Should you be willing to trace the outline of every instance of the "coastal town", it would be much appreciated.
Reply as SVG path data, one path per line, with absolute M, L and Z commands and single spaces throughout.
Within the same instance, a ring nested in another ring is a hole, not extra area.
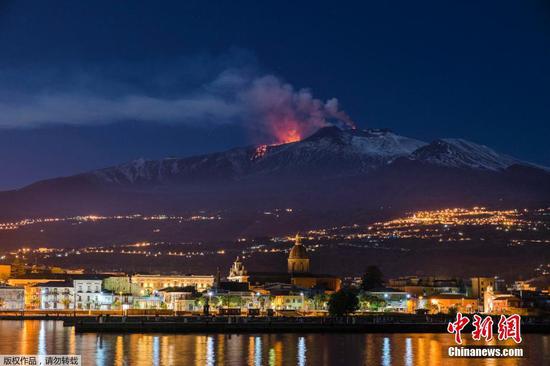
M 374 265 L 366 266 L 366 272 L 358 276 L 341 278 L 332 274 L 311 273 L 308 249 L 298 234 L 288 255 L 286 269 L 283 262 L 272 272 L 248 272 L 246 260 L 237 257 L 231 267 L 212 274 L 135 274 L 111 272 L 87 273 L 83 270 L 73 270 L 56 267 L 35 267 L 18 260 L 10 264 L 0 264 L 0 316 L 18 313 L 37 316 L 68 315 L 194 315 L 275 316 L 294 317 L 340 315 L 331 302 L 335 303 L 339 293 L 352 293 L 351 307 L 341 313 L 348 315 L 389 314 L 443 314 L 452 315 L 456 313 L 514 314 L 537 316 L 550 313 L 550 288 L 543 282 L 517 280 L 510 282 L 495 276 L 483 276 L 468 278 L 458 278 L 439 276 L 404 276 L 385 280 L 379 268 Z

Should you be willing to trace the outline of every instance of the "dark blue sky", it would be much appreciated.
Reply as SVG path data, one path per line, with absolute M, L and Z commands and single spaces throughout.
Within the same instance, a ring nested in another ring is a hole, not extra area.
M 308 87 L 314 97 L 324 101 L 336 97 L 340 106 L 361 127 L 388 127 L 399 133 L 428 141 L 440 137 L 462 137 L 533 162 L 550 165 L 550 5 L 545 0 L 503 1 L 375 1 L 369 2 L 275 1 L 195 1 L 131 2 L 97 1 L 0 1 L 0 189 L 15 188 L 38 179 L 74 173 L 143 157 L 183 156 L 261 141 L 265 124 L 255 122 L 263 112 L 249 106 L 257 95 L 254 85 L 266 75 L 274 75 L 276 91 L 291 83 L 293 92 Z

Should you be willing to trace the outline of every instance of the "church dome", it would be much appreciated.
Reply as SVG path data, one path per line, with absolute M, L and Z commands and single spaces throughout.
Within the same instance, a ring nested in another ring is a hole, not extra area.
M 307 251 L 305 247 L 301 244 L 301 239 L 299 235 L 297 234 L 295 239 L 295 243 L 291 250 L 289 255 L 289 259 L 308 259 L 307 255 Z
M 307 259 L 307 252 L 304 246 L 298 243 L 293 246 L 291 250 L 289 255 L 289 259 Z
M 307 251 L 305 247 L 301 243 L 301 238 L 297 233 L 294 245 L 290 251 L 288 259 L 288 272 L 291 274 L 296 274 L 305 273 L 309 272 L 309 259 L 307 256 Z

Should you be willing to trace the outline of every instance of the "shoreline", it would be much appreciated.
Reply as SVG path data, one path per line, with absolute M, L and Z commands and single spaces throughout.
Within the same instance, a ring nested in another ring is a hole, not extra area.
M 77 315 L 60 313 L 44 315 L 32 314 L 4 315 L 0 316 L 0 320 L 9 321 L 41 320 L 52 321 L 62 321 L 65 327 L 74 327 L 76 333 L 447 333 L 447 324 L 455 319 L 445 316 L 434 316 L 430 317 L 414 315 L 363 315 L 338 318 L 324 317 L 279 317 L 211 316 L 103 316 Z M 550 319 L 546 317 L 530 317 L 522 320 L 522 333 L 550 334 Z M 464 331 L 469 332 L 473 329 L 469 323 Z

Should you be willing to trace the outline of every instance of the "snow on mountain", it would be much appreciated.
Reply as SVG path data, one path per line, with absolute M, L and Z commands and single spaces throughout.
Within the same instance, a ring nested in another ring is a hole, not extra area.
M 254 174 L 285 173 L 325 175 L 323 176 L 353 175 L 372 170 L 389 163 L 398 157 L 407 156 L 420 147 L 426 145 L 424 142 L 397 135 L 387 130 L 342 130 L 336 127 L 327 127 L 321 129 L 309 137 L 299 142 L 276 146 L 270 146 L 260 159 L 256 159 L 253 169 Z
M 148 160 L 140 159 L 121 165 L 96 171 L 91 174 L 102 182 L 110 184 L 134 184 L 163 183 L 167 181 L 184 182 L 213 179 L 240 179 L 244 177 L 259 176 L 281 173 L 285 174 L 342 175 L 349 175 L 371 170 L 388 163 L 399 157 L 407 156 L 427 143 L 398 135 L 386 130 L 342 130 L 336 127 L 325 127 L 302 141 L 279 145 L 238 148 L 223 152 L 185 158 L 171 158 L 159 160 Z
M 329 145 L 337 139 L 343 144 L 349 146 L 355 152 L 359 154 L 392 158 L 409 155 L 417 149 L 425 145 L 425 142 L 402 136 L 397 135 L 390 131 L 385 129 L 349 130 L 341 130 L 335 127 L 329 127 L 319 131 L 304 141 L 305 143 L 312 142 L 316 143 L 320 141 L 327 145 Z
M 411 155 L 411 159 L 438 165 L 457 168 L 469 168 L 496 171 L 503 170 L 514 164 L 529 165 L 517 159 L 498 153 L 486 146 L 470 142 L 462 139 L 448 138 L 437 140 L 417 150 Z
M 384 130 L 344 130 L 326 127 L 301 141 L 279 145 L 265 145 L 236 148 L 228 151 L 183 158 L 169 158 L 157 160 L 138 159 L 124 164 L 87 173 L 41 181 L 15 191 L 0 192 L 0 207 L 10 209 L 1 211 L 4 217 L 27 217 L 31 215 L 76 215 L 93 213 L 176 212 L 180 210 L 231 209 L 255 212 L 266 207 L 285 207 L 302 208 L 311 212 L 322 212 L 328 208 L 339 215 L 388 207 L 400 210 L 409 210 L 424 207 L 454 207 L 458 205 L 478 205 L 505 204 L 520 207 L 532 205 L 547 205 L 550 200 L 550 170 L 500 154 L 485 146 L 458 139 L 440 139 L 429 144 Z
M 230 177 L 241 174 L 247 169 L 249 149 L 244 148 L 240 148 L 221 153 L 216 153 L 185 158 L 167 158 L 159 160 L 151 160 L 139 159 L 120 165 L 95 171 L 90 173 L 101 182 L 111 184 L 149 184 L 154 183 L 159 184 L 176 181 L 189 182 L 204 179 L 217 179 Z
M 501 171 L 515 164 L 545 169 L 496 152 L 488 147 L 460 139 L 441 139 L 428 144 L 422 141 L 398 135 L 388 130 L 380 129 L 356 130 L 343 130 L 336 127 L 324 127 L 304 140 L 280 145 L 266 145 L 238 148 L 223 152 L 184 158 L 170 158 L 159 160 L 148 160 L 140 159 L 114 167 L 103 169 L 90 173 L 95 180 L 105 184 L 126 185 L 145 185 L 199 183 L 212 183 L 222 181 L 239 181 L 243 179 L 280 175 L 282 177 L 337 177 L 358 175 L 371 172 L 383 166 L 387 166 L 399 158 L 404 158 L 438 166 L 494 171 Z

